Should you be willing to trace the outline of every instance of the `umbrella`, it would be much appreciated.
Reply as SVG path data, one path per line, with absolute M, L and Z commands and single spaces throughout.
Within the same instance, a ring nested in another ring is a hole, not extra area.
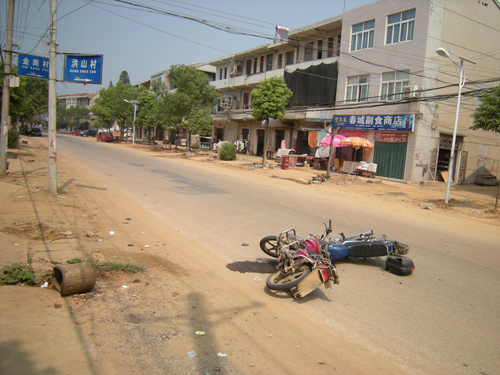
M 339 142 L 342 140 L 346 138 L 342 135 L 336 134 L 333 139 L 333 147 L 343 147 L 347 145 L 343 145 Z M 319 146 L 324 147 L 328 147 L 330 146 L 331 136 L 332 135 L 328 134 L 319 142 Z
M 340 141 L 340 144 L 343 145 L 351 146 L 357 149 L 362 148 L 372 148 L 374 147 L 373 143 L 372 143 L 366 139 L 359 137 L 349 137 Z

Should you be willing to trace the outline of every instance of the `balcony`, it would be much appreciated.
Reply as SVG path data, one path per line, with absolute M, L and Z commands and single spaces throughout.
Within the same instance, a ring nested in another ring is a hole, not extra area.
M 247 75 L 245 74 L 238 76 L 231 77 L 227 79 L 210 82 L 217 90 L 254 87 L 264 80 L 273 77 L 283 77 L 285 69 L 289 72 L 293 72 L 297 69 L 305 69 L 313 65 L 317 65 L 322 63 L 329 64 L 336 62 L 340 58 L 337 56 L 318 60 L 313 60 L 305 62 L 299 61 L 295 64 L 287 65 L 286 68 L 276 69 L 264 72 L 256 73 Z

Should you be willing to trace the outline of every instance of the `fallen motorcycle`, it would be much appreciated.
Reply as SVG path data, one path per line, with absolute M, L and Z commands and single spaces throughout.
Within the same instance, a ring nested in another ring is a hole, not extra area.
M 331 261 L 327 250 L 327 246 L 321 246 L 328 234 L 322 236 L 319 240 L 310 236 L 304 239 L 298 237 L 294 229 L 290 229 L 280 233 L 276 240 L 276 248 L 274 254 L 276 254 L 279 261 L 276 271 L 267 278 L 266 284 L 269 289 L 276 290 L 289 290 L 295 299 L 303 297 L 322 285 L 326 288 L 330 288 L 332 283 L 339 284 L 339 278 L 335 266 Z
M 388 240 L 384 234 L 381 240 L 373 236 L 372 230 L 348 237 L 341 233 L 339 238 L 328 238 L 331 231 L 331 219 L 324 235 L 319 238 L 323 247 L 326 242 L 329 250 L 327 250 L 330 261 L 335 261 L 344 259 L 380 257 L 384 255 L 385 259 L 383 268 L 392 273 L 403 276 L 411 275 L 416 268 L 412 260 L 406 256 L 409 251 L 409 246 L 405 243 L 397 241 Z M 280 253 L 280 246 L 279 239 L 275 236 L 265 236 L 260 242 L 260 247 L 263 252 L 272 257 L 278 257 Z

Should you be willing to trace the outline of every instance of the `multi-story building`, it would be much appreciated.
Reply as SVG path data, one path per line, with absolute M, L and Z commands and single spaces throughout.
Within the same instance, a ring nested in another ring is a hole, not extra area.
M 75 94 L 61 95 L 57 97 L 59 105 L 64 104 L 67 109 L 73 106 L 84 106 L 88 108 L 92 107 L 95 103 L 95 100 L 99 97 L 99 93 L 90 93 L 92 94 L 84 93 L 78 93 L 80 94 Z
M 500 4 L 498 0 L 479 1 L 453 0 L 380 0 L 345 12 L 343 15 L 290 31 L 288 40 L 261 46 L 212 61 L 217 70 L 214 85 L 221 95 L 213 121 L 214 136 L 219 140 L 248 142 L 249 152 L 259 155 L 263 150 L 264 126 L 253 119 L 251 108 L 251 92 L 262 80 L 274 76 L 283 76 L 293 94 L 284 120 L 272 122 L 268 148 L 275 152 L 283 140 L 300 154 L 309 152 L 326 132 L 315 130 L 333 122 L 344 136 L 360 136 L 373 142 L 374 149 L 337 148 L 336 157 L 340 159 L 373 162 L 378 165 L 377 175 L 417 182 L 430 179 L 445 180 L 450 159 L 453 133 L 457 134 L 455 163 L 450 177 L 455 181 L 473 183 L 482 170 L 498 175 L 500 156 L 500 134 L 468 130 L 472 123 L 471 114 L 478 103 L 478 93 L 500 82 L 500 28 Z M 458 130 L 454 131 L 461 57 L 473 62 L 464 61 L 463 68 L 467 79 L 462 90 Z M 435 52 L 439 47 L 448 50 L 454 61 Z

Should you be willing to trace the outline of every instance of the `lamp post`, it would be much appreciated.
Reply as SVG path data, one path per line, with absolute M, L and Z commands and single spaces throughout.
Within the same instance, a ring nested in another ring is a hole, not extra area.
M 445 198 L 445 204 L 448 205 L 452 173 L 454 164 L 455 156 L 455 149 L 460 107 L 461 93 L 462 88 L 465 83 L 465 75 L 463 71 L 463 60 L 467 61 L 475 65 L 475 63 L 448 51 L 441 47 L 436 49 L 436 53 L 440 56 L 449 58 L 453 63 L 455 67 L 459 69 L 459 78 L 458 93 L 456 111 L 454 127 L 452 142 L 450 159 L 448 169 L 448 174 L 446 191 Z M 457 56 L 460 60 L 460 65 L 457 64 L 450 55 L 451 54 Z
M 140 103 L 138 100 L 130 100 L 123 99 L 124 101 L 129 103 L 132 105 L 133 105 L 134 110 L 133 123 L 133 129 L 132 140 L 132 144 L 136 143 L 135 142 L 135 124 L 136 114 L 137 104 Z

